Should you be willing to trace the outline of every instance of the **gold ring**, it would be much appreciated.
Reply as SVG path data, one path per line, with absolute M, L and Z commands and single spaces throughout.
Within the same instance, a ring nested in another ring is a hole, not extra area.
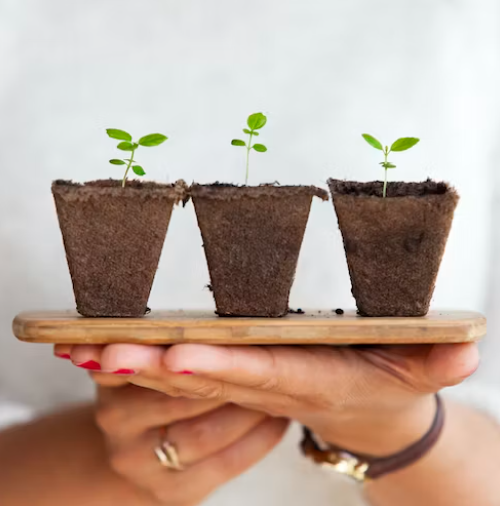
M 166 440 L 162 438 L 158 446 L 154 450 L 155 453 L 161 465 L 169 469 L 180 471 L 184 470 L 184 468 L 180 462 L 177 450 L 175 446 L 171 443 Z M 160 432 L 164 435 L 164 429 Z

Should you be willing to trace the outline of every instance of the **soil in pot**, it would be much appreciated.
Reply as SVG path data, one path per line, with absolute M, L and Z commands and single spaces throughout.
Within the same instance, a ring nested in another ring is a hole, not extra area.
M 52 188 L 73 286 L 78 311 L 82 316 L 97 317 L 140 317 L 146 313 L 148 300 L 172 212 L 173 205 L 184 198 L 186 185 L 181 181 L 173 185 L 164 185 L 151 182 L 128 181 L 125 188 L 121 188 L 121 181 L 109 180 L 94 181 L 81 184 L 60 180 L 54 182 Z
M 284 186 L 264 185 L 256 187 L 242 187 L 215 184 L 211 185 L 192 185 L 191 193 L 204 245 L 217 312 L 221 316 L 245 316 L 278 317 L 288 314 L 288 302 L 313 196 L 328 200 L 328 195 L 324 190 L 310 186 Z
M 352 291 L 359 313 L 364 316 L 422 316 L 427 314 L 441 261 L 453 219 L 454 211 L 459 199 L 457 192 L 446 183 L 428 180 L 421 183 L 392 182 L 388 184 L 387 198 L 382 198 L 383 182 L 362 183 L 330 179 L 328 182 L 343 239 L 352 286 Z

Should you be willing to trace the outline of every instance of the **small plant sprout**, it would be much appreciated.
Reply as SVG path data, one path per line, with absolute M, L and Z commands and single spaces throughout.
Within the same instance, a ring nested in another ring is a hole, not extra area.
M 265 145 L 257 143 L 252 145 L 252 138 L 255 136 L 260 136 L 258 131 L 265 126 L 268 118 L 262 113 L 256 113 L 249 116 L 247 120 L 248 128 L 244 128 L 243 132 L 249 135 L 248 142 L 234 138 L 230 143 L 234 146 L 239 146 L 246 147 L 246 169 L 245 184 L 248 184 L 249 172 L 249 159 L 251 148 L 258 152 L 266 152 L 267 148 Z
M 388 160 L 388 155 L 392 152 L 396 152 L 405 151 L 416 145 L 420 139 L 411 137 L 400 138 L 393 143 L 389 149 L 387 145 L 385 147 L 375 138 L 368 134 L 362 134 L 362 136 L 368 144 L 377 149 L 382 151 L 384 155 L 384 161 L 379 163 L 385 168 L 385 174 L 383 190 L 383 198 L 386 198 L 387 186 L 387 173 L 388 169 L 393 169 L 397 167 Z
M 168 139 L 165 135 L 157 133 L 147 135 L 140 138 L 137 142 L 133 142 L 130 134 L 122 130 L 116 129 L 107 129 L 106 131 L 109 137 L 121 141 L 117 146 L 117 148 L 123 151 L 130 152 L 130 157 L 122 159 L 112 159 L 108 161 L 114 165 L 126 165 L 125 172 L 122 181 L 122 187 L 125 187 L 130 167 L 137 176 L 144 176 L 145 172 L 141 165 L 135 165 L 134 155 L 139 146 L 149 147 L 158 146 Z

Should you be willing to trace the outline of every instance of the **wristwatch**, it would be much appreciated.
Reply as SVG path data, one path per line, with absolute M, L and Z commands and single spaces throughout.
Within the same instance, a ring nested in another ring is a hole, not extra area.
M 304 437 L 301 443 L 302 452 L 316 463 L 332 469 L 337 472 L 348 476 L 359 482 L 363 482 L 380 477 L 406 467 L 420 459 L 436 444 L 441 434 L 444 424 L 445 413 L 443 404 L 440 396 L 436 394 L 436 414 L 430 428 L 422 438 L 410 446 L 395 454 L 385 457 L 377 457 L 361 454 L 357 454 L 330 444 L 320 443 L 307 427 L 303 428 Z

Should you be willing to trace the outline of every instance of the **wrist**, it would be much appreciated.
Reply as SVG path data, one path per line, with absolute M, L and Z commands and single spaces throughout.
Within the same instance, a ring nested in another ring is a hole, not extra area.
M 337 416 L 334 422 L 318 429 L 313 429 L 318 436 L 324 441 L 352 452 L 380 457 L 389 455 L 399 452 L 420 439 L 430 428 L 436 413 L 436 403 L 433 393 L 418 398 L 413 402 L 402 409 L 392 410 L 375 410 L 371 412 L 359 413 L 353 416 L 345 416 L 341 422 Z

